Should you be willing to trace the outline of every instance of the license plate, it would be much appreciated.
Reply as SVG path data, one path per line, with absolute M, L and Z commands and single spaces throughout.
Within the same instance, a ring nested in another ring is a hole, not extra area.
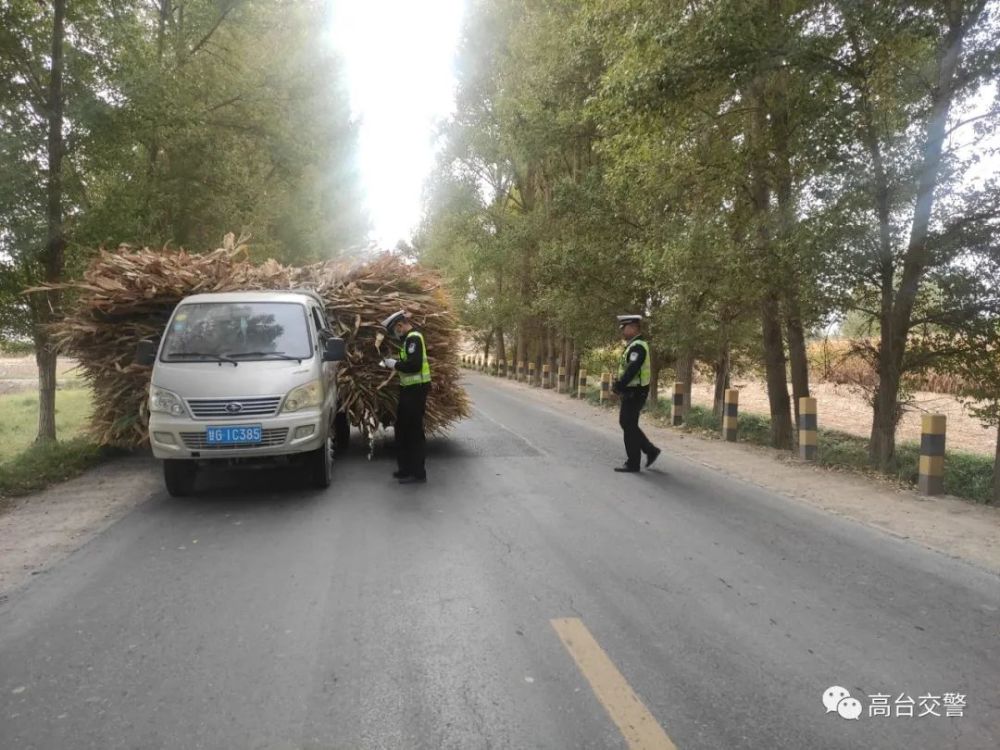
M 236 425 L 232 426 L 210 426 L 206 428 L 206 443 L 214 445 L 240 445 L 259 444 L 262 440 L 262 430 L 261 425 Z

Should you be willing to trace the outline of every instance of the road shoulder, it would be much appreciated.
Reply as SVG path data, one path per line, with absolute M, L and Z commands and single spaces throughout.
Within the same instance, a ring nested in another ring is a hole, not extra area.
M 729 443 L 653 424 L 644 417 L 643 427 L 650 439 L 671 455 L 681 457 L 753 485 L 825 511 L 863 524 L 971 564 L 1000 575 L 1000 508 L 975 504 L 949 496 L 927 498 L 885 480 L 806 464 L 787 452 L 739 443 Z M 538 405 L 575 418 L 618 437 L 617 413 L 562 395 L 507 380 L 471 375 L 495 386 L 519 392 L 519 396 Z M 617 462 L 619 455 L 609 455 L 609 466 Z
M 43 572 L 63 559 L 123 516 L 153 493 L 161 484 L 152 459 L 146 456 L 133 456 L 110 461 L 80 476 L 37 493 L 17 498 L 0 517 L 0 601 L 21 586 L 32 576 Z

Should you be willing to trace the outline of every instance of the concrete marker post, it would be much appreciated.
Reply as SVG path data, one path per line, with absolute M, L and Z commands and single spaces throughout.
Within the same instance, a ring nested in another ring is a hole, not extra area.
M 603 372 L 601 376 L 600 395 L 600 401 L 602 404 L 606 401 L 610 399 L 611 391 L 610 392 L 611 380 L 611 372 Z
M 586 398 L 587 384 L 587 370 L 580 368 L 578 375 L 578 381 L 577 398 L 582 399 Z
M 738 410 L 739 390 L 730 388 L 725 390 L 724 397 L 723 424 L 723 436 L 726 441 L 732 442 L 736 442 L 738 437 Z
M 528 379 L 529 385 L 538 387 L 537 386 L 535 374 L 536 369 L 536 365 L 534 361 L 530 361 L 528 364 Z
M 799 402 L 799 420 L 798 431 L 799 453 L 801 459 L 811 461 L 816 460 L 818 455 L 818 426 L 817 399 L 810 397 L 800 397 Z
M 672 422 L 673 426 L 680 426 L 684 423 L 687 410 L 684 382 L 675 382 L 672 409 Z
M 507 364 L 505 360 L 500 360 L 498 368 L 498 376 L 502 378 L 507 378 Z
M 542 389 L 549 389 L 552 387 L 551 376 L 551 367 L 549 363 L 543 363 L 542 368 Z
M 922 418 L 922 429 L 919 464 L 918 487 L 921 494 L 929 496 L 943 494 L 944 490 L 943 486 L 946 428 L 946 415 L 940 414 L 924 414 Z
M 557 392 L 561 394 L 566 392 L 566 368 L 563 366 L 559 366 L 557 376 Z

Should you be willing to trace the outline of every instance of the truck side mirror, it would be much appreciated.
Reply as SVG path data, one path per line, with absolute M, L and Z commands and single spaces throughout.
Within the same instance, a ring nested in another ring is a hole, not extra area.
M 155 361 L 157 350 L 157 346 L 156 342 L 148 340 L 142 340 L 137 343 L 136 352 L 134 363 L 143 366 L 152 366 Z
M 323 356 L 323 362 L 338 362 L 346 359 L 346 345 L 344 339 L 336 337 L 331 337 L 326 340 Z

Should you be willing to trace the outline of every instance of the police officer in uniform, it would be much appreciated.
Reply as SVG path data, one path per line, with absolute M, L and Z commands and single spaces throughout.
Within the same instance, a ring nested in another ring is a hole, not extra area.
M 395 427 L 398 469 L 393 475 L 401 484 L 426 483 L 424 418 L 427 398 L 430 388 L 431 374 L 424 337 L 408 320 L 405 311 L 399 311 L 389 316 L 383 323 L 388 332 L 401 342 L 398 359 L 387 358 L 382 361 L 382 365 L 399 373 L 400 391 Z
M 640 327 L 642 315 L 617 315 L 622 337 L 626 342 L 618 372 L 618 377 L 611 388 L 620 396 L 620 409 L 619 422 L 622 429 L 627 458 L 624 464 L 614 468 L 616 472 L 639 472 L 641 455 L 645 453 L 647 468 L 657 459 L 661 451 L 650 442 L 639 426 L 639 416 L 648 396 L 651 373 L 649 345 L 642 337 Z

